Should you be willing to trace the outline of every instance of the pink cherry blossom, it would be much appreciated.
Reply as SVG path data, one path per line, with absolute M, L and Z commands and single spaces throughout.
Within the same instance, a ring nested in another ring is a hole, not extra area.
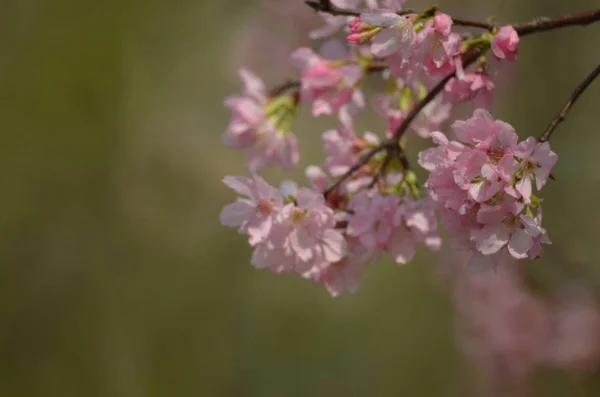
M 474 100 L 477 108 L 491 109 L 492 99 L 492 93 L 495 86 L 487 74 L 480 72 L 476 72 L 474 73 L 466 73 L 463 78 L 454 78 L 449 81 L 445 88 L 446 94 L 450 101 L 454 103 L 460 103 Z
M 366 132 L 362 137 L 358 137 L 353 130 L 344 127 L 340 127 L 334 130 L 329 130 L 322 134 L 322 138 L 326 155 L 325 167 L 332 176 L 339 176 L 343 174 L 358 161 L 361 154 L 370 147 L 376 146 L 379 142 L 379 138 L 374 134 L 370 132 Z
M 324 44 L 322 50 L 325 57 L 320 56 L 308 48 L 300 48 L 291 55 L 292 63 L 302 70 L 301 89 L 300 96 L 302 100 L 312 104 L 312 110 L 313 116 L 330 115 L 337 114 L 344 125 L 350 126 L 355 116 L 364 106 L 364 99 L 360 90 L 356 86 L 363 76 L 363 70 L 360 66 L 347 62 L 349 56 L 347 52 L 338 41 L 332 40 Z
M 242 148 L 253 144 L 256 139 L 257 130 L 265 123 L 265 117 L 263 108 L 266 101 L 266 90 L 261 80 L 249 71 L 242 69 L 239 73 L 245 85 L 244 95 L 228 97 L 225 101 L 225 106 L 231 109 L 232 113 L 232 118 L 226 131 L 223 137 L 223 142 L 226 146 L 236 148 Z
M 249 71 L 241 70 L 240 74 L 244 82 L 245 88 L 244 95 L 231 97 L 224 102 L 232 111 L 232 118 L 223 137 L 223 143 L 230 148 L 245 149 L 246 159 L 246 165 L 249 171 L 254 172 L 271 165 L 278 164 L 287 169 L 296 167 L 299 161 L 299 154 L 295 136 L 289 131 L 289 127 L 295 106 L 292 99 L 288 97 L 282 97 L 273 101 L 267 98 L 266 90 L 261 80 Z
M 324 285 L 333 297 L 337 297 L 347 292 L 353 294 L 358 291 L 360 278 L 363 276 L 363 267 L 371 258 L 371 253 L 354 239 L 346 238 L 347 251 L 347 255 L 339 261 L 334 263 L 329 263 L 314 268 L 304 276 Z
M 412 22 L 409 17 L 401 16 L 392 11 L 384 10 L 376 10 L 372 12 L 362 13 L 360 16 L 361 21 L 369 26 L 379 28 L 373 35 L 371 39 L 371 50 L 373 54 L 378 57 L 387 57 L 396 53 L 401 53 L 405 58 L 409 55 L 415 38 L 415 34 Z
M 475 239 L 478 251 L 485 255 L 496 253 L 505 246 L 513 257 L 517 259 L 522 259 L 527 257 L 534 244 L 535 239 L 542 235 L 546 234 L 545 230 L 529 215 L 519 214 L 522 211 L 523 205 L 511 200 L 509 200 L 502 205 L 495 207 L 482 207 L 478 213 L 477 218 L 478 222 L 485 226 L 480 231 L 476 233 Z
M 535 178 L 537 190 L 543 188 L 557 159 L 557 155 L 551 151 L 547 142 L 541 143 L 537 143 L 534 137 L 530 137 L 525 141 L 521 142 L 511 153 L 504 156 L 500 163 L 500 171 L 505 181 L 512 184 L 506 191 L 516 198 L 522 197 L 526 204 L 531 203 L 532 187 L 532 179 Z M 514 180 L 515 186 L 511 187 Z
M 310 32 L 309 37 L 313 39 L 320 39 L 332 36 L 347 25 L 348 23 L 353 21 L 353 17 L 342 16 L 319 12 L 319 14 L 323 19 L 325 21 L 326 25 Z M 401 9 L 404 2 L 404 0 L 365 0 L 366 5 L 369 10 L 383 9 L 397 11 Z M 361 7 L 361 0 L 331 0 L 332 5 L 345 10 L 359 10 Z
M 535 207 L 530 207 L 530 200 L 516 201 L 519 197 L 517 175 L 532 180 L 528 173 L 539 169 L 544 183 L 556 158 L 547 145 L 540 145 L 541 161 L 548 166 L 533 167 L 535 160 L 531 160 L 537 146 L 535 139 L 531 138 L 518 145 L 518 135 L 509 124 L 493 118 L 486 110 L 477 109 L 469 120 L 454 122 L 453 131 L 460 142 L 450 141 L 440 132 L 433 132 L 430 137 L 437 146 L 425 150 L 419 154 L 419 164 L 431 172 L 425 186 L 429 189 L 430 197 L 442 210 L 444 224 L 460 246 L 477 251 L 485 256 L 494 255 L 505 247 L 514 258 L 537 258 L 541 251 L 541 245 L 551 243 L 541 224 L 541 208 L 538 202 Z
M 461 49 L 462 39 L 460 35 L 453 33 L 445 36 L 432 28 L 425 28 L 419 35 L 428 34 L 428 36 L 423 42 L 421 51 L 424 51 L 424 66 L 426 71 L 430 76 L 445 75 L 456 70 L 458 68 L 462 69 Z
M 321 266 L 326 263 L 332 263 L 341 260 L 346 252 L 346 246 L 343 234 L 334 228 L 336 224 L 333 211 L 326 206 L 322 194 L 301 187 L 297 192 L 294 203 L 287 204 L 277 214 L 273 231 L 271 238 L 274 252 L 278 255 L 282 250 L 287 258 L 282 265 L 289 265 L 295 271 L 301 274 L 308 272 L 315 266 Z
M 400 198 L 394 195 L 384 196 L 376 192 L 368 192 L 363 190 L 354 196 L 349 202 L 348 207 L 353 213 L 349 216 L 348 226 L 346 232 L 349 236 L 356 237 L 363 246 L 373 252 L 381 252 L 386 246 L 394 229 L 394 217 Z
M 494 55 L 498 59 L 506 59 L 513 62 L 517 57 L 518 52 L 519 36 L 515 29 L 511 26 L 504 26 L 499 29 L 497 34 L 493 38 L 491 44 L 491 49 Z
M 282 196 L 278 190 L 270 185 L 260 177 L 254 174 L 253 179 L 242 177 L 237 177 L 229 176 L 224 178 L 223 182 L 237 193 L 245 197 L 243 198 L 238 198 L 235 203 L 225 206 L 220 215 L 221 223 L 226 226 L 233 227 L 238 227 L 241 233 L 248 234 L 250 245 L 255 245 L 265 241 L 268 238 L 273 225 L 275 215 L 282 207 Z
M 485 153 L 493 164 L 498 163 L 506 153 L 509 153 L 516 149 L 518 138 L 517 134 L 512 126 L 500 120 L 494 120 L 490 113 L 483 109 L 476 109 L 473 114 L 473 117 L 464 121 L 460 120 L 456 121 L 451 125 L 456 137 L 459 141 Z
M 441 239 L 437 230 L 437 221 L 435 216 L 433 203 L 429 199 L 419 200 L 415 200 L 405 199 L 402 204 L 398 207 L 394 216 L 394 225 L 396 226 L 387 244 L 387 249 L 396 263 L 405 264 L 411 261 L 416 253 L 416 245 L 423 244 L 432 250 L 437 251 L 441 246 Z
M 313 189 L 320 191 L 325 191 L 329 185 L 330 181 L 328 176 L 321 168 L 317 166 L 311 165 L 306 168 L 305 173 Z

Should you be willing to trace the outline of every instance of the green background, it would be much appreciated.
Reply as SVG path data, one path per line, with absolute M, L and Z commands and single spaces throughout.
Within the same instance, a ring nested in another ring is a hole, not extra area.
M 369 267 L 359 293 L 333 300 L 322 287 L 300 279 L 256 271 L 249 263 L 251 250 L 241 235 L 218 224 L 219 210 L 235 198 L 220 182 L 222 176 L 245 174 L 242 156 L 219 143 L 229 117 L 222 105 L 224 96 L 241 90 L 235 69 L 244 63 L 272 83 L 294 75 L 282 54 L 304 41 L 306 30 L 320 22 L 296 0 L 246 1 L 168 0 L 5 0 L 0 3 L 0 186 L 0 396 L 129 396 L 466 396 L 471 388 L 473 373 L 455 344 L 450 302 L 434 271 L 443 257 L 424 252 L 409 266 L 392 265 L 388 259 Z M 568 279 L 583 280 L 597 290 L 600 285 L 599 211 L 600 86 L 597 82 L 581 99 L 551 142 L 560 159 L 553 172 L 556 178 L 545 190 L 544 222 L 554 242 L 540 261 L 523 262 L 542 291 Z M 540 134 L 580 80 L 599 62 L 600 25 L 529 36 L 522 41 L 519 63 L 510 66 L 499 80 L 496 116 L 514 125 L 521 137 Z M 493 13 L 499 21 L 526 21 L 538 15 L 560 15 L 599 6 L 597 0 L 530 0 L 474 1 L 444 0 L 439 5 L 451 14 L 481 19 Z M 303 165 L 322 162 L 319 135 L 333 120 L 311 121 L 305 109 L 294 129 L 301 144 Z M 539 396 L 572 395 L 568 376 L 541 371 L 537 390 Z M 283 176 L 278 170 L 264 173 L 275 184 Z M 423 9 L 425 2 L 408 1 L 411 8 Z M 381 126 L 366 119 L 360 125 Z

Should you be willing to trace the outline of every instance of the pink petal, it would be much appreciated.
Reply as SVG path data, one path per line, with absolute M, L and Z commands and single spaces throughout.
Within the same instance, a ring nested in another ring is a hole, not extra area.
M 416 253 L 416 245 L 410 232 L 404 228 L 401 227 L 396 229 L 392 235 L 388 244 L 387 245 L 387 249 L 394 261 L 400 264 L 407 264 L 413 259 Z
M 508 251 L 514 258 L 518 259 L 522 259 L 527 257 L 528 251 L 532 248 L 533 244 L 533 238 L 522 229 L 517 229 L 512 235 L 508 243 Z
M 248 241 L 251 246 L 255 246 L 255 245 L 265 241 L 269 238 L 273 225 L 273 216 L 266 216 L 256 217 L 256 216 L 252 219 L 245 225 L 245 230 L 249 237 Z
M 332 229 L 327 229 L 323 231 L 322 241 L 323 243 L 323 250 L 324 256 L 326 260 L 333 263 L 341 260 L 345 256 L 346 252 L 346 242 L 344 236 L 339 231 Z
M 430 133 L 430 137 L 432 140 L 432 142 L 438 145 L 444 145 L 449 143 L 449 141 L 447 137 L 441 132 L 437 131 L 434 131 Z
M 290 56 L 290 61 L 292 65 L 300 69 L 305 69 L 310 67 L 319 62 L 320 57 L 316 54 L 315 54 L 313 50 L 307 47 L 301 47 L 294 51 Z
M 220 222 L 225 226 L 234 227 L 238 227 L 248 220 L 254 211 L 254 207 L 251 203 L 246 200 L 239 200 L 235 202 L 224 207 L 220 215 Z
M 246 93 L 251 96 L 260 101 L 264 101 L 266 97 L 266 90 L 264 85 L 261 79 L 251 72 L 245 69 L 241 69 L 239 73 L 244 83 Z
M 386 57 L 400 51 L 402 47 L 402 38 L 400 34 L 396 29 L 392 28 L 386 28 L 380 32 L 374 37 L 371 40 L 371 50 L 373 54 L 378 57 Z
M 527 205 L 531 202 L 532 186 L 532 182 L 529 174 L 525 174 L 522 179 L 517 182 L 515 186 L 516 190 L 520 193 L 524 200 Z
M 490 255 L 495 253 L 504 247 L 509 240 L 509 230 L 503 225 L 487 225 L 477 234 L 476 241 L 476 247 L 478 251 L 485 255 Z
M 321 47 L 319 52 L 325 59 L 332 60 L 342 60 L 348 58 L 348 51 L 347 47 L 342 44 L 338 39 L 332 39 L 325 42 Z
M 233 190 L 237 193 L 243 196 L 252 197 L 252 190 L 251 190 L 253 182 L 252 179 L 246 177 L 232 176 L 227 176 L 222 179 L 224 184 Z
M 308 234 L 304 228 L 296 228 L 290 233 L 289 238 L 290 246 L 299 259 L 305 262 L 310 261 L 314 256 L 314 250 L 315 240 Z
M 406 22 L 406 17 L 400 16 L 394 12 L 388 11 L 379 11 L 377 12 L 371 12 L 361 13 L 360 17 L 363 21 L 372 26 L 376 26 L 388 28 L 395 25 L 401 24 Z

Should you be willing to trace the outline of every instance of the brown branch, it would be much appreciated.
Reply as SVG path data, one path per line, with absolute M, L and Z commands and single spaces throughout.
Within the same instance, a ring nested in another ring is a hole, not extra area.
M 553 18 L 543 17 L 538 17 L 527 23 L 513 25 L 518 34 L 522 36 L 538 32 L 547 31 L 570 26 L 581 25 L 585 25 L 596 22 L 600 20 L 600 9 L 595 9 L 586 11 L 570 16 L 562 16 Z M 328 13 L 332 15 L 351 16 L 358 16 L 364 11 L 356 11 L 339 8 L 332 4 L 330 0 L 308 0 L 304 2 L 315 11 Z M 484 29 L 490 31 L 498 26 L 489 22 L 474 21 L 452 17 L 453 21 L 455 25 L 459 26 Z M 395 12 L 399 15 L 409 15 L 416 13 L 412 10 L 402 10 Z
M 416 104 L 407 115 L 392 137 L 381 142 L 378 146 L 371 149 L 366 153 L 345 173 L 331 186 L 324 193 L 325 199 L 356 172 L 370 161 L 375 155 L 384 150 L 388 152 L 384 164 L 390 155 L 399 149 L 399 142 L 412 122 L 425 107 L 442 92 L 449 81 L 457 75 L 455 71 L 446 76 L 428 92 L 427 96 Z M 537 18 L 528 23 L 513 25 L 518 34 L 522 36 L 538 32 L 548 31 L 568 26 L 585 25 L 600 21 L 600 9 L 586 11 L 572 16 L 563 16 L 552 18 Z M 539 140 L 547 141 L 556 127 L 566 116 L 566 114 L 581 94 L 600 73 L 600 64 L 585 81 L 578 87 L 560 113 Z M 334 15 L 359 16 L 361 12 L 342 9 L 333 5 L 330 0 L 306 0 L 306 4 L 316 11 L 328 13 Z M 453 18 L 455 25 L 484 29 L 492 31 L 496 28 L 495 24 Z M 479 48 L 466 53 L 463 59 L 463 68 L 467 67 L 476 61 L 480 54 Z M 397 12 L 400 15 L 415 14 L 411 9 Z M 377 71 L 384 69 L 376 67 Z
M 456 18 L 452 17 L 452 20 L 455 25 L 464 27 L 468 27 L 484 29 L 490 31 L 492 31 L 495 27 L 495 25 L 490 23 L 477 21 L 473 21 Z
M 586 78 L 574 91 L 571 95 L 569 99 L 566 103 L 562 108 L 557 116 L 553 120 L 539 139 L 540 142 L 544 142 L 549 140 L 552 135 L 554 131 L 561 122 L 565 120 L 567 114 L 578 99 L 581 95 L 600 74 L 600 63 Z
M 369 184 L 369 188 L 372 188 L 377 185 L 379 181 L 383 180 L 387 174 L 389 166 L 394 157 L 398 159 L 402 166 L 404 171 L 407 171 L 410 167 L 407 159 L 404 152 L 399 146 L 395 146 L 388 149 L 385 157 L 378 170 L 372 179 L 371 183 Z
M 389 147 L 383 143 L 379 145 L 369 150 L 369 151 L 362 155 L 358 162 L 356 163 L 345 173 L 331 186 L 326 190 L 324 191 L 323 196 L 327 199 L 330 194 L 334 191 L 345 181 L 349 178 L 357 171 L 365 165 L 377 154 L 382 151 L 387 149 Z
M 322 12 L 337 16 L 352 16 L 356 17 L 361 15 L 360 14 L 365 11 L 358 11 L 339 8 L 332 4 L 330 0 L 306 0 L 305 3 L 315 11 Z M 404 15 L 415 14 L 414 10 L 407 9 L 407 10 L 396 11 L 396 14 L 400 15 Z
M 560 28 L 579 25 L 583 26 L 600 21 L 600 9 L 594 9 L 592 10 L 586 11 L 570 16 L 561 16 L 553 18 L 549 18 L 545 17 L 537 18 L 530 22 L 523 24 L 512 25 L 514 28 L 521 37 L 533 33 L 552 30 Z
M 273 88 L 274 89 L 269 90 L 269 96 L 272 97 L 276 97 L 281 95 L 287 91 L 291 89 L 296 89 L 300 88 L 301 84 L 302 83 L 298 80 L 289 80 L 281 84 Z

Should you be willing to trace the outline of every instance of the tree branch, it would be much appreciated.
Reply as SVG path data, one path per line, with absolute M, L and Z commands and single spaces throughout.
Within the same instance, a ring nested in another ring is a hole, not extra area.
M 539 32 L 552 30 L 560 28 L 579 25 L 583 26 L 600 21 L 600 9 L 593 9 L 570 16 L 561 16 L 553 18 L 541 17 L 537 18 L 530 22 L 522 24 L 512 25 L 519 35 L 519 36 L 523 36 L 534 33 Z
M 553 18 L 543 17 L 538 17 L 527 23 L 512 25 L 520 36 L 522 36 L 543 31 L 547 31 L 570 26 L 581 25 L 586 25 L 600 20 L 600 9 L 593 9 L 570 16 L 562 16 Z M 356 11 L 339 8 L 332 4 L 330 0 L 306 0 L 305 3 L 316 11 L 328 13 L 332 15 L 349 16 L 358 16 L 364 11 Z M 483 29 L 491 31 L 498 26 L 487 22 L 474 21 L 452 17 L 454 24 L 458 26 L 477 28 Z M 415 14 L 415 10 L 402 10 L 395 12 L 399 15 L 406 15 Z
M 352 16 L 356 17 L 360 15 L 363 11 L 357 11 L 339 8 L 332 4 L 330 0 L 306 0 L 305 3 L 315 11 L 322 12 L 337 16 Z M 396 14 L 401 15 L 405 15 L 414 14 L 416 11 L 408 9 L 406 10 L 401 10 L 396 12 Z
M 554 131 L 561 122 L 565 120 L 567 114 L 578 99 L 581 95 L 600 74 L 600 63 L 586 78 L 575 90 L 571 95 L 569 99 L 566 103 L 562 108 L 557 116 L 553 120 L 539 139 L 540 142 L 545 142 L 549 140 L 552 135 Z
M 382 151 L 387 149 L 388 146 L 383 143 L 379 145 L 369 150 L 369 151 L 362 155 L 358 162 L 356 163 L 345 173 L 331 186 L 326 190 L 324 191 L 323 196 L 327 199 L 330 194 L 334 191 L 345 181 L 349 178 L 356 172 L 365 165 L 377 154 Z
M 420 101 L 413 107 L 397 130 L 394 136 L 381 142 L 377 147 L 373 148 L 363 155 L 358 162 L 345 173 L 331 186 L 324 192 L 325 199 L 339 186 L 353 175 L 357 171 L 365 165 L 378 153 L 385 150 L 393 153 L 397 151 L 399 147 L 399 141 L 408 128 L 410 124 L 423 108 L 429 103 L 444 89 L 446 84 L 456 75 L 455 71 L 446 76 Z M 463 67 L 466 68 L 474 62 L 480 54 L 479 50 L 473 50 L 466 54 L 463 61 Z M 403 165 L 408 166 L 404 157 Z
M 410 125 L 422 110 L 443 91 L 447 83 L 456 76 L 456 72 L 452 72 L 439 81 L 428 93 L 425 97 L 414 106 L 407 115 L 392 137 L 383 141 L 377 146 L 368 151 L 331 186 L 323 193 L 326 198 L 357 171 L 365 165 L 377 154 L 385 150 L 389 153 L 384 162 L 390 155 L 398 150 L 400 141 Z M 518 34 L 522 36 L 538 32 L 548 31 L 569 26 L 586 25 L 600 21 L 600 9 L 594 9 L 570 16 L 562 16 L 553 18 L 541 17 L 524 24 L 513 25 Z M 550 125 L 539 141 L 547 141 L 559 123 L 565 119 L 567 113 L 581 94 L 600 73 L 600 64 L 575 91 L 557 117 Z M 361 12 L 357 11 L 342 9 L 333 5 L 330 0 L 307 0 L 304 2 L 315 11 L 328 13 L 333 15 L 352 16 L 359 16 Z M 496 28 L 496 24 L 453 18 L 454 24 L 460 26 L 485 29 L 491 32 Z M 474 49 L 465 54 L 463 61 L 463 68 L 467 67 L 476 61 L 480 54 L 479 49 Z M 299 87 L 299 82 L 289 82 L 283 85 L 283 90 L 276 89 L 271 92 L 282 92 L 291 87 Z M 397 11 L 398 15 L 415 14 L 412 10 Z M 374 67 L 366 71 L 381 71 L 386 67 Z
M 495 27 L 495 25 L 491 23 L 477 21 L 473 21 L 456 18 L 452 17 L 452 20 L 454 24 L 458 26 L 469 27 L 484 29 L 490 31 L 492 31 Z
M 269 96 L 272 97 L 276 97 L 281 95 L 287 91 L 291 89 L 295 89 L 300 88 L 301 84 L 301 81 L 297 80 L 289 80 L 281 84 L 273 88 L 274 89 L 269 90 Z

